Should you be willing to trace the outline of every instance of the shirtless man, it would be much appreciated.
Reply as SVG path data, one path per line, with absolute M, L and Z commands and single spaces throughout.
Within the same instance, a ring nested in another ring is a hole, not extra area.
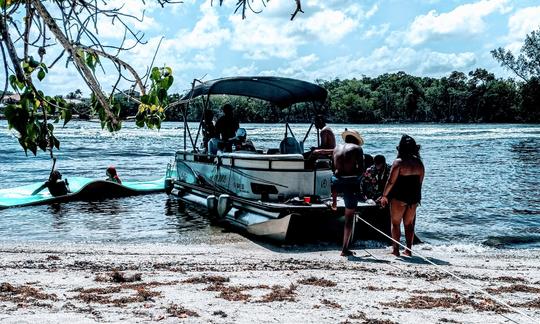
M 324 117 L 321 115 L 316 115 L 314 122 L 315 127 L 320 131 L 320 145 L 317 149 L 329 150 L 334 149 L 336 145 L 336 141 L 335 136 L 331 128 L 327 126 Z
M 364 171 L 363 151 L 361 146 L 364 142 L 362 138 L 358 132 L 347 130 L 341 134 L 346 144 L 337 146 L 334 150 L 333 157 L 335 173 L 332 179 L 332 209 L 337 210 L 337 194 L 342 192 L 345 205 L 345 218 L 343 244 L 341 256 L 349 256 L 354 254 L 349 249 L 349 245 L 352 234 L 352 230 L 354 219 L 354 215 L 360 194 L 361 176 Z

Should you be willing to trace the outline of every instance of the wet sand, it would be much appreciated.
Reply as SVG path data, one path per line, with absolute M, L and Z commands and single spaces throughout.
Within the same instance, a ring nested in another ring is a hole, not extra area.
M 507 323 L 509 318 L 520 323 L 530 323 L 530 320 L 499 305 L 419 258 L 394 258 L 386 248 L 363 248 L 357 245 L 355 257 L 339 257 L 338 246 L 332 244 L 280 246 L 254 242 L 234 233 L 225 233 L 221 240 L 206 244 L 177 245 L 173 244 L 74 244 L 0 243 L 0 323 L 111 322 L 216 323 L 418 323 Z M 540 250 L 508 250 L 441 248 L 422 245 L 417 250 L 445 269 L 455 273 L 536 319 L 540 319 Z

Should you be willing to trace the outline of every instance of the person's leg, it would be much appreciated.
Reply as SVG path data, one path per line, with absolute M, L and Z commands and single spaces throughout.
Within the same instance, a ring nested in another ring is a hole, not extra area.
M 345 218 L 343 240 L 343 245 L 341 255 L 344 256 L 352 255 L 353 253 L 349 250 L 349 246 L 352 234 L 352 230 L 353 226 L 355 209 L 346 208 L 345 211 Z
M 393 240 L 398 242 L 400 241 L 401 233 L 400 229 L 401 221 L 403 217 L 405 210 L 407 206 L 402 202 L 395 199 L 391 199 L 390 203 L 391 227 L 392 236 Z M 392 242 L 392 254 L 399 256 L 399 246 L 396 242 Z
M 404 254 L 411 257 L 412 253 L 411 250 L 414 238 L 414 234 L 415 218 L 416 214 L 417 204 L 413 204 L 411 205 L 407 205 L 404 213 L 403 218 L 404 227 L 405 231 L 406 245 L 409 250 L 405 250 Z

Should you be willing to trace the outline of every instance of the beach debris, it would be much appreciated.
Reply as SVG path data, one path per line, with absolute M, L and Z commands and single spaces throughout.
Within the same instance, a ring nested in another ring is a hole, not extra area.
M 95 292 L 82 292 L 78 294 L 75 298 L 83 301 L 88 303 L 111 304 L 118 307 L 124 306 L 131 303 L 139 303 L 147 301 L 153 301 L 153 297 L 161 296 L 161 292 L 151 291 L 144 288 L 140 288 L 136 290 L 136 295 L 125 296 L 114 298 L 113 296 L 109 296 L 110 293 L 102 292 L 99 291 Z M 116 290 L 111 290 L 116 293 Z
M 451 296 L 436 297 L 425 295 L 414 295 L 405 301 L 387 302 L 382 303 L 382 305 L 399 308 L 416 309 L 423 309 L 442 308 L 462 312 L 464 307 L 471 307 L 478 311 L 492 311 L 498 313 L 506 313 L 510 310 L 491 300 L 481 297 L 477 297 L 471 296 L 465 297 L 455 294 Z
M 250 289 L 250 287 L 234 286 L 216 285 L 211 288 L 215 289 L 221 293 L 217 297 L 230 301 L 249 301 L 252 296 L 243 292 Z
M 522 282 L 523 283 L 527 282 L 527 280 L 522 277 L 521 277 L 501 276 L 496 278 L 495 279 L 495 280 L 502 281 L 510 283 Z
M 203 276 L 189 278 L 181 282 L 184 282 L 182 283 L 199 284 L 203 284 L 201 283 L 208 284 L 220 284 L 231 281 L 230 280 L 230 278 L 217 275 L 201 275 Z
M 0 285 L 0 301 L 7 301 L 15 303 L 29 303 L 36 304 L 37 307 L 43 304 L 36 302 L 39 300 L 51 300 L 55 301 L 59 299 L 56 294 L 48 294 L 39 289 L 33 287 L 28 285 L 24 285 L 16 286 L 11 284 L 7 282 L 2 282 Z
M 363 318 L 365 319 L 362 322 L 359 323 L 363 324 L 397 324 L 399 323 L 389 320 L 384 320 L 368 318 Z M 353 322 L 348 319 L 344 320 L 346 321 L 341 322 L 341 324 L 349 324 L 354 323 L 358 323 L 360 322 Z
M 331 308 L 341 309 L 343 307 L 338 303 L 327 299 L 323 299 L 319 301 L 322 302 L 320 303 Z
M 271 292 L 265 295 L 259 300 L 256 302 L 266 303 L 270 302 L 283 301 L 296 302 L 296 288 L 297 288 L 294 284 L 290 284 L 289 288 L 279 285 L 275 285 L 271 287 Z
M 97 274 L 94 280 L 98 282 L 109 282 L 122 283 L 140 281 L 142 280 L 142 276 L 140 273 L 136 273 L 130 276 L 129 276 L 122 272 L 115 270 L 110 273 L 104 274 Z
M 521 284 L 512 284 L 514 285 L 507 286 L 503 286 L 496 288 L 487 288 L 486 291 L 497 294 L 504 293 L 524 292 L 527 293 L 536 293 L 536 294 L 540 293 L 540 288 L 536 287 L 529 286 Z
M 348 315 L 349 320 L 350 319 L 359 320 L 363 320 L 367 319 L 367 317 L 365 313 L 361 311 L 357 311 L 356 313 Z
M 517 307 L 533 308 L 537 308 L 540 309 L 540 298 L 536 298 L 536 299 L 527 302 L 521 303 L 516 303 L 512 304 L 512 306 Z
M 451 319 L 444 318 L 440 318 L 439 321 L 439 322 L 444 323 L 461 323 L 461 322 Z
M 334 287 L 338 284 L 336 282 L 322 278 L 317 278 L 313 276 L 299 281 L 298 280 L 298 284 L 325 287 Z
M 223 318 L 226 318 L 228 316 L 224 311 L 220 310 L 216 311 L 214 311 L 213 314 L 215 316 L 219 316 Z
M 170 317 L 184 318 L 193 317 L 199 317 L 200 315 L 196 312 L 192 310 L 190 310 L 180 305 L 174 303 L 169 305 L 169 306 L 166 310 Z

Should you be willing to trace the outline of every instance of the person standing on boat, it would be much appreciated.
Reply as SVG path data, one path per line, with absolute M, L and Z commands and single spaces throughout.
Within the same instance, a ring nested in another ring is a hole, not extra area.
M 222 109 L 224 115 L 219 118 L 216 123 L 215 128 L 216 133 L 220 135 L 221 139 L 225 144 L 225 150 L 230 152 L 232 149 L 231 139 L 235 137 L 236 131 L 239 127 L 239 123 L 234 116 L 233 111 L 233 107 L 229 104 L 225 104 Z
M 204 111 L 204 118 L 202 126 L 203 142 L 203 149 L 205 152 L 209 152 L 208 144 L 211 139 L 215 138 L 220 136 L 216 133 L 216 129 L 213 122 L 214 114 L 212 110 L 209 109 Z
M 389 177 L 381 199 L 381 205 L 384 207 L 389 204 L 392 224 L 391 229 L 393 241 L 399 242 L 401 235 L 400 228 L 402 219 L 404 224 L 406 244 L 407 248 L 404 253 L 407 257 L 412 255 L 412 246 L 414 238 L 414 229 L 417 205 L 421 200 L 421 189 L 424 177 L 425 170 L 419 153 L 420 147 L 413 138 L 407 135 L 403 135 L 397 148 L 398 154 L 396 159 L 393 163 L 391 168 Z M 399 256 L 400 254 L 398 244 L 394 242 L 393 247 L 392 254 Z
M 346 144 L 339 145 L 334 149 L 333 158 L 335 171 L 332 180 L 332 209 L 337 210 L 337 194 L 342 192 L 345 205 L 345 218 L 343 244 L 341 255 L 346 257 L 354 254 L 349 249 L 349 245 L 351 240 L 354 217 L 357 205 L 361 195 L 361 180 L 364 170 L 363 151 L 361 146 L 365 143 L 359 132 L 347 130 L 341 134 Z

